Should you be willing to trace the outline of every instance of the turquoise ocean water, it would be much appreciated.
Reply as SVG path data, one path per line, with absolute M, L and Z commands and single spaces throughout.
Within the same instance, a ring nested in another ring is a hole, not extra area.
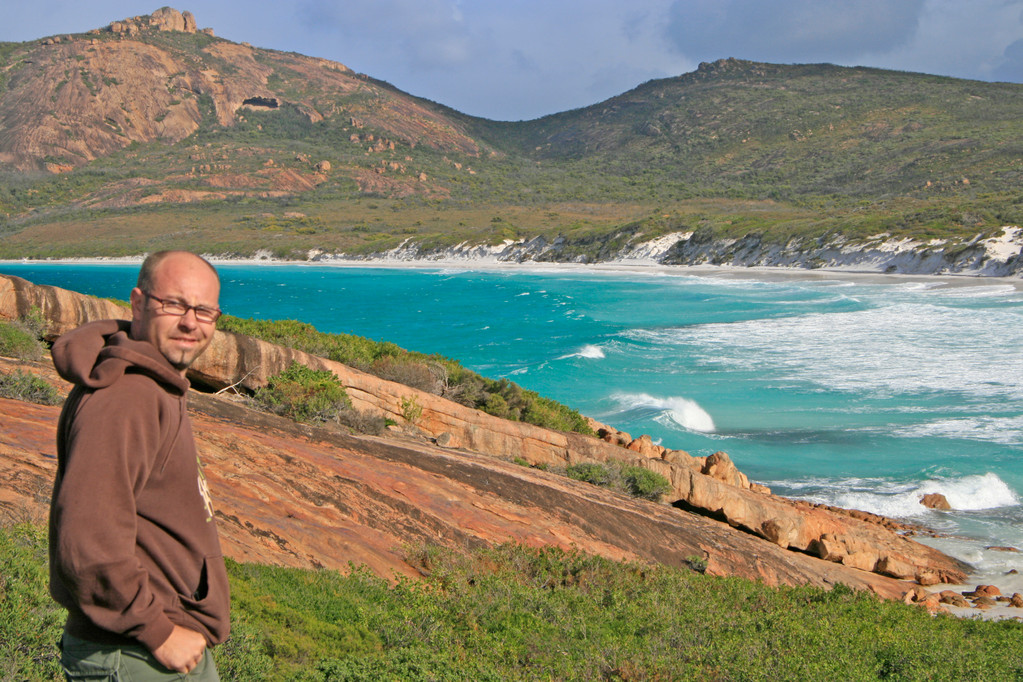
M 218 266 L 223 279 L 222 308 L 244 317 L 302 319 L 325 331 L 353 333 L 452 358 L 487 376 L 507 378 L 635 435 L 647 433 L 666 446 L 703 456 L 724 449 L 745 473 L 780 494 L 871 511 L 928 525 L 956 537 L 945 549 L 995 574 L 1020 562 L 1016 554 L 986 550 L 989 545 L 1023 546 L 1023 292 L 997 280 L 956 287 L 932 281 L 773 278 L 764 281 L 679 274 L 542 269 L 488 270 L 231 264 Z M 127 299 L 138 265 L 0 264 L 0 272 L 97 295 Z M 956 512 L 924 510 L 918 499 L 926 492 L 943 492 Z

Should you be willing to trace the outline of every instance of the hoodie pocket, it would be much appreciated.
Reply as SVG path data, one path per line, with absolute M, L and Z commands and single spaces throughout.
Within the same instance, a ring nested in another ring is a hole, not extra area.
M 204 558 L 200 579 L 195 591 L 190 595 L 178 595 L 183 612 L 207 630 L 213 643 L 224 641 L 229 633 L 229 615 L 230 601 L 229 586 L 224 561 L 222 555 L 211 555 Z

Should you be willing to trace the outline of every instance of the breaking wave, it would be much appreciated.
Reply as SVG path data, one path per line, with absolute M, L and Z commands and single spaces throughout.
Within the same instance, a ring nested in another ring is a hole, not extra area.
M 707 433 L 714 433 L 716 429 L 713 419 L 697 402 L 683 397 L 658 398 L 647 394 L 631 394 L 620 393 L 612 395 L 622 413 L 632 413 L 639 417 L 644 413 L 664 427 Z
M 920 503 L 924 495 L 935 493 L 944 495 L 953 511 L 979 511 L 1018 506 L 1021 502 L 1019 496 L 996 474 L 990 472 L 982 475 L 971 475 L 955 478 L 934 478 L 919 482 L 899 483 L 878 479 L 849 479 L 830 481 L 779 482 L 779 486 L 787 489 L 787 494 L 825 504 L 871 512 L 894 518 L 908 518 L 932 513 Z
M 589 343 L 576 352 L 565 355 L 558 358 L 559 360 L 577 357 L 589 359 L 604 359 L 605 355 L 604 350 L 599 346 L 590 344 Z

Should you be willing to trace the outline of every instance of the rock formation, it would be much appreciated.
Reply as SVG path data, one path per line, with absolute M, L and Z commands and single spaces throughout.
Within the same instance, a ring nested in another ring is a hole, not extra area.
M 944 495 L 939 493 L 930 493 L 924 495 L 921 500 L 921 504 L 926 507 L 931 509 L 946 510 L 950 510 L 952 507 Z
M 111 23 L 108 28 L 112 33 L 134 35 L 144 30 L 175 31 L 189 33 L 196 33 L 197 27 L 194 15 L 190 11 L 181 12 L 169 7 L 164 7 L 155 11 L 150 15 L 138 16 L 117 21 Z
M 380 106 L 369 122 L 396 140 L 478 155 L 478 145 L 441 114 L 402 94 L 367 82 L 342 65 L 322 59 L 275 52 L 213 38 L 211 29 L 197 30 L 194 14 L 165 7 L 150 14 L 115 21 L 88 40 L 57 36 L 23 44 L 0 64 L 4 85 L 0 95 L 0 165 L 20 171 L 66 172 L 132 144 L 156 141 L 176 144 L 196 131 L 208 113 L 202 101 L 208 97 L 218 124 L 231 127 L 239 121 L 238 112 L 246 101 L 287 103 L 313 123 L 341 110 L 338 99 L 356 93 Z M 279 81 L 281 73 L 292 74 L 305 94 L 297 99 L 284 98 L 284 91 L 294 96 L 295 88 Z M 157 33 L 201 34 L 204 40 L 153 40 Z M 276 77 L 280 92 L 270 86 Z M 330 93 L 328 102 L 321 93 Z
M 963 582 L 968 566 L 897 533 L 878 517 L 780 498 L 749 482 L 722 452 L 703 459 L 631 439 L 601 424 L 604 439 L 550 430 L 485 414 L 429 393 L 378 378 L 337 363 L 239 335 L 218 332 L 208 351 L 191 370 L 192 384 L 214 390 L 230 386 L 253 391 L 295 361 L 334 372 L 345 385 L 354 407 L 404 423 L 403 404 L 413 397 L 423 409 L 415 424 L 404 424 L 414 438 L 398 442 L 377 438 L 344 436 L 259 415 L 220 399 L 197 395 L 192 402 L 201 415 L 197 429 L 212 464 L 210 478 L 221 485 L 225 523 L 239 557 L 256 557 L 252 534 L 276 549 L 275 560 L 292 565 L 332 565 L 342 543 L 346 558 L 406 573 L 397 546 L 412 539 L 470 545 L 508 540 L 576 546 L 608 556 L 654 560 L 679 565 L 690 555 L 706 557 L 710 573 L 752 576 L 772 584 L 833 584 L 836 580 L 900 598 L 904 589 L 891 578 L 938 582 Z M 3 430 L 8 441 L 0 453 L 18 464 L 5 463 L 7 479 L 29 476 L 34 484 L 9 488 L 3 505 L 38 505 L 46 490 L 55 410 L 6 402 L 0 407 L 7 420 L 22 414 L 20 428 Z M 128 316 L 127 310 L 105 301 L 0 275 L 0 320 L 41 310 L 54 337 L 90 319 Z M 670 506 L 632 500 L 532 468 L 508 463 L 513 460 L 554 468 L 582 462 L 620 461 L 649 468 L 671 480 Z M 26 489 L 36 490 L 32 503 L 26 501 Z M 382 467 L 398 467 L 386 476 Z

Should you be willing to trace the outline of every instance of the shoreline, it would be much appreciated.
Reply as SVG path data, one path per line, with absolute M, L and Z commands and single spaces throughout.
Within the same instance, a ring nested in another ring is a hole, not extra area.
M 931 536 L 915 536 L 911 539 L 969 563 L 974 569 L 967 577 L 968 582 L 955 584 L 941 583 L 923 588 L 929 593 L 952 591 L 962 594 L 984 585 L 997 587 L 1003 596 L 1010 597 L 1015 593 L 1023 593 L 1023 573 L 1013 573 L 1015 563 L 1012 558 L 1020 557 L 1019 551 L 1008 551 L 989 548 L 977 538 L 970 538 L 937 532 Z M 1023 609 L 1012 607 L 1004 602 L 999 602 L 994 606 L 984 609 L 973 606 L 965 607 L 943 604 L 950 614 L 959 618 L 976 618 L 984 620 L 1023 620 Z M 997 552 L 1004 556 L 1004 561 L 984 561 L 984 552 Z M 978 566 L 982 562 L 987 563 L 985 568 Z M 909 587 L 916 583 L 908 582 Z
M 870 284 L 909 283 L 956 287 L 1007 285 L 1023 292 L 1023 278 L 1016 276 L 996 276 L 973 274 L 932 274 L 886 273 L 846 268 L 828 268 L 810 269 L 775 266 L 693 265 L 666 265 L 652 260 L 610 261 L 589 264 L 529 261 L 514 262 L 464 259 L 411 260 L 383 259 L 348 260 L 336 259 L 315 261 L 256 258 L 227 258 L 211 256 L 206 259 L 217 266 L 306 267 L 427 270 L 431 269 L 477 271 L 514 271 L 543 273 L 560 272 L 587 272 L 619 275 L 681 276 L 747 280 L 766 282 L 792 281 L 846 281 Z M 0 259 L 0 265 L 140 265 L 144 256 L 96 257 L 60 259 Z
M 397 270 L 423 270 L 456 269 L 471 271 L 578 272 L 658 276 L 666 274 L 676 276 L 703 276 L 761 281 L 769 280 L 784 281 L 795 277 L 805 280 L 828 281 L 850 280 L 886 284 L 920 282 L 930 286 L 972 286 L 1003 287 L 1007 284 L 1015 284 L 1018 291 L 1020 282 L 1007 282 L 1006 278 L 920 275 L 903 275 L 821 270 L 805 271 L 767 267 L 754 268 L 730 266 L 666 266 L 649 262 L 615 262 L 592 265 L 552 263 L 501 263 L 460 260 L 436 261 L 401 261 L 397 260 L 325 262 L 287 261 L 260 259 L 210 259 L 217 264 L 244 266 L 299 266 L 308 267 L 387 268 Z M 973 589 L 979 584 L 997 585 L 1004 593 L 1023 592 L 1023 577 L 1007 575 L 991 566 L 982 567 L 986 562 L 972 555 L 982 543 L 978 538 L 966 538 L 942 534 L 938 534 L 934 542 L 949 545 L 941 551 L 965 560 L 974 567 L 967 578 L 973 584 L 943 585 L 939 588 L 962 592 Z M 141 256 L 115 259 L 101 258 L 28 261 L 24 260 L 0 261 L 0 271 L 4 264 L 21 265 L 85 266 L 130 265 L 136 266 L 142 261 Z M 986 618 L 1020 618 L 1020 610 L 1000 606 L 989 610 L 963 609 L 955 615 Z

